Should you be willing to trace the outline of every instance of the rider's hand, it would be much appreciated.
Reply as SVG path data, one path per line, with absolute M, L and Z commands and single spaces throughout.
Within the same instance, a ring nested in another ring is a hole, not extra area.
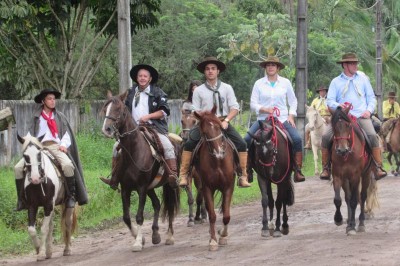
M 371 117 L 371 113 L 367 110 L 365 111 L 361 114 L 362 119 L 363 118 L 370 118 Z
M 288 120 L 287 120 L 292 127 L 296 128 L 296 125 L 295 124 L 293 115 L 289 115 L 288 118 Z
M 139 123 L 143 124 L 147 123 L 150 119 L 147 115 L 142 116 L 139 120 Z
M 67 148 L 63 146 L 59 146 L 59 150 L 62 152 L 67 153 Z
M 225 130 L 228 128 L 229 124 L 228 122 L 224 120 L 225 121 L 222 121 L 221 125 L 222 123 L 222 128 Z

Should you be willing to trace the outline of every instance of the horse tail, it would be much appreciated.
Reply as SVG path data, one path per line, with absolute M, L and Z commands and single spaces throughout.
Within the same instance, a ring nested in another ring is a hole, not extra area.
M 165 221 L 167 215 L 170 219 L 176 217 L 176 216 L 179 212 L 180 206 L 180 189 L 173 189 L 168 183 L 163 185 L 163 194 L 162 209 L 161 213 L 162 221 Z
M 288 178 L 286 194 L 286 202 L 288 206 L 292 206 L 294 204 L 295 200 L 295 195 L 293 182 L 289 175 L 288 174 Z
M 378 195 L 378 184 L 374 177 L 372 175 L 371 179 L 370 184 L 367 191 L 367 196 L 365 210 L 366 213 L 373 213 L 373 210 L 378 208 L 380 207 Z
M 65 208 L 65 207 L 64 203 L 61 208 L 62 215 L 61 220 L 61 229 L 63 237 L 63 240 L 66 245 L 70 245 L 71 237 L 75 232 L 77 229 L 78 224 L 77 221 L 78 217 L 77 213 L 76 208 Z

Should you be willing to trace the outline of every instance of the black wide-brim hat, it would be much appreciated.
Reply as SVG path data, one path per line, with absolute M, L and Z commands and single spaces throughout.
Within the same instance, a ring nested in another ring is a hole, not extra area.
M 61 95 L 62 94 L 58 91 L 54 89 L 43 89 L 39 94 L 34 97 L 34 101 L 37 103 L 42 103 L 43 99 L 49 94 L 53 94 L 57 100 L 58 99 L 59 99 Z
M 158 81 L 158 77 L 159 75 L 156 69 L 149 65 L 145 64 L 137 64 L 139 65 L 135 65 L 130 71 L 130 76 L 132 80 L 136 83 L 138 83 L 137 80 L 137 76 L 138 72 L 142 69 L 149 71 L 152 78 L 150 84 L 154 84 Z
M 204 73 L 204 72 L 206 65 L 211 64 L 215 64 L 221 73 L 226 69 L 226 65 L 215 57 L 205 57 L 202 62 L 200 62 L 197 66 L 197 70 L 202 73 Z

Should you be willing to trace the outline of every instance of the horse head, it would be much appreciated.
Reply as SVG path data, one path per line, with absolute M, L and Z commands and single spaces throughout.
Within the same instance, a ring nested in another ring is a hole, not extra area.
M 318 116 L 319 116 L 318 112 L 314 107 L 310 107 L 306 105 L 306 109 L 307 109 L 306 113 L 306 117 L 308 121 L 308 125 L 310 130 L 312 131 L 317 127 L 318 123 Z
M 259 126 L 259 130 L 252 136 L 254 140 L 255 150 L 255 151 L 257 155 L 260 159 L 268 157 L 276 153 L 276 148 L 272 140 L 273 134 L 273 130 L 272 125 L 267 122 L 268 121 L 264 121 L 258 120 Z
M 198 119 L 199 123 L 199 128 L 203 138 L 205 140 L 208 147 L 209 151 L 214 157 L 218 159 L 222 159 L 225 157 L 226 147 L 226 138 L 223 133 L 222 124 L 216 115 L 216 107 L 215 104 L 211 111 L 207 111 L 199 112 L 195 111 L 194 116 Z
M 19 142 L 23 145 L 23 156 L 26 169 L 26 174 L 29 182 L 36 185 L 41 183 L 45 177 L 44 169 L 42 165 L 43 161 L 41 152 L 43 148 L 41 141 L 43 139 L 44 135 L 39 138 L 32 137 L 29 133 L 26 137 L 21 137 L 17 133 L 17 138 Z
M 343 109 L 340 105 L 333 113 L 331 122 L 332 124 L 333 136 L 335 144 L 336 149 L 336 153 L 340 155 L 345 156 L 351 151 L 351 146 L 353 142 L 354 134 L 354 129 L 352 125 L 353 123 L 349 116 L 349 112 L 351 108 L 351 104 Z
M 128 93 L 126 90 L 126 92 L 116 96 L 108 96 L 108 99 L 103 106 L 102 111 L 105 115 L 105 119 L 103 123 L 102 131 L 105 136 L 110 138 L 114 137 L 118 137 L 119 134 L 127 124 L 125 122 L 133 119 L 126 119 L 130 115 L 124 103 Z
M 189 135 L 189 131 L 196 125 L 198 121 L 195 116 L 190 112 L 192 111 L 184 110 L 186 111 L 182 111 L 181 122 L 182 130 L 180 134 L 180 137 L 185 141 L 188 139 Z

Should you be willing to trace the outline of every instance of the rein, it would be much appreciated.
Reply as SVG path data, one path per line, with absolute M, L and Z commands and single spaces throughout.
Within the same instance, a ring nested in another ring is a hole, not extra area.
M 276 126 L 278 126 L 282 128 L 283 128 L 283 124 L 278 120 L 276 125 L 275 124 L 275 120 L 273 114 L 275 113 L 278 118 L 280 115 L 280 111 L 277 107 L 273 107 L 273 113 L 265 120 L 271 122 L 273 132 L 270 140 L 265 143 L 267 144 L 271 142 L 272 142 L 273 147 L 272 152 L 273 150 L 272 161 L 269 163 L 265 163 L 260 160 L 259 158 L 259 162 L 262 166 L 267 167 L 273 167 L 276 165 L 276 161 L 277 161 L 276 157 L 278 153 L 278 140 Z M 278 180 L 271 180 L 273 183 L 278 184 L 282 182 L 286 176 L 289 170 L 290 166 L 290 160 L 287 160 L 287 165 L 286 172 L 280 177 L 276 179 Z M 286 143 L 286 149 L 289 154 L 289 145 L 287 140 Z
M 214 157 L 216 157 L 216 155 L 212 152 L 212 148 L 208 143 L 212 142 L 221 138 L 224 139 L 221 141 L 223 141 L 221 146 L 223 157 L 221 159 L 225 158 L 226 154 L 226 147 L 225 142 L 226 144 L 226 138 L 221 129 L 221 133 L 217 136 L 212 138 L 207 138 L 207 136 L 203 133 L 202 132 L 203 137 L 205 140 L 206 141 L 208 150 L 210 155 Z
M 105 116 L 105 118 L 114 121 L 114 122 L 112 125 L 113 130 L 115 139 L 118 141 L 122 138 L 133 133 L 139 129 L 139 125 L 138 125 L 134 128 L 133 129 L 128 131 L 121 134 L 116 126 L 121 120 L 121 114 L 119 114 L 117 118 L 116 118 L 112 116 Z M 126 117 L 126 108 L 125 108 L 122 114 L 123 119 L 127 118 Z

